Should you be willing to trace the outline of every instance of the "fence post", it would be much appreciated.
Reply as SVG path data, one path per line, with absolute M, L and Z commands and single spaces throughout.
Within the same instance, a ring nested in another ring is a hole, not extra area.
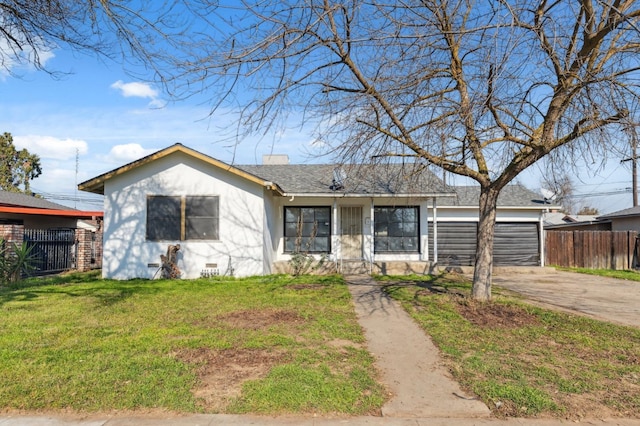
M 21 245 L 24 240 L 24 225 L 18 225 L 0 224 L 0 238 L 5 242 L 10 253 L 13 254 L 12 248 L 12 244 Z
M 81 272 L 87 271 L 91 269 L 91 244 L 92 232 L 86 229 L 76 229 L 76 251 L 77 255 L 76 260 L 76 269 Z

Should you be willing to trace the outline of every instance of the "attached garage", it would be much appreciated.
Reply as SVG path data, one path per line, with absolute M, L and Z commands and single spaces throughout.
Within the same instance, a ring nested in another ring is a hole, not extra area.
M 522 222 L 498 222 L 496 226 L 494 244 L 494 266 L 540 266 L 539 224 Z M 477 222 L 437 222 L 438 245 L 438 263 L 442 265 L 459 266 L 473 266 L 476 248 Z M 430 222 L 429 247 L 429 258 L 434 260 L 433 225 Z

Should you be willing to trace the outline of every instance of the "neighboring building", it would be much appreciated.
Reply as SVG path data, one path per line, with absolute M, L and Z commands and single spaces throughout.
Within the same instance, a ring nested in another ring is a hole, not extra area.
M 39 274 L 55 273 L 73 269 L 83 271 L 100 267 L 102 236 L 101 231 L 102 211 L 81 211 L 26 194 L 4 191 L 0 191 L 0 237 L 4 248 L 11 248 L 12 244 L 21 245 L 24 241 L 28 244 L 35 269 L 32 273 Z
M 607 220 L 598 220 L 598 217 L 591 215 L 570 215 L 558 212 L 544 213 L 544 229 L 550 231 L 607 231 L 611 230 L 611 222 Z
M 26 229 L 79 228 L 95 230 L 102 217 L 102 211 L 81 211 L 40 198 L 31 195 L 0 190 L 0 224 L 21 225 Z
M 598 217 L 598 221 L 605 222 L 610 222 L 610 229 L 613 231 L 634 231 L 640 233 L 640 206 L 637 206 L 604 215 Z
M 468 265 L 472 263 L 476 237 L 479 189 L 471 187 L 448 187 L 425 167 L 412 164 L 366 165 L 290 165 L 285 156 L 267 157 L 264 165 L 233 166 L 179 144 L 174 145 L 80 184 L 78 189 L 105 195 L 103 276 L 113 278 L 154 277 L 158 272 L 160 258 L 170 244 L 179 243 L 178 266 L 186 279 L 214 273 L 243 276 L 266 274 L 284 270 L 292 253 L 298 250 L 326 256 L 338 270 L 355 265 L 376 272 L 426 272 L 435 264 Z M 550 208 L 524 187 L 516 185 L 505 188 L 498 202 L 495 265 L 542 265 L 542 213 Z

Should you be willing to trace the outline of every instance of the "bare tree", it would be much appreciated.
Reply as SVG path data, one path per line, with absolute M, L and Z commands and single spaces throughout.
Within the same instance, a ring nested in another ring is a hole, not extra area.
M 143 0 L 135 2 L 116 0 L 31 0 L 27 1 L 5 0 L 0 2 L 0 71 L 15 75 L 19 65 L 29 65 L 56 74 L 60 70 L 50 70 L 45 61 L 56 49 L 71 49 L 121 61 L 123 65 L 154 72 L 162 81 L 170 72 L 169 63 L 189 61 L 183 54 L 199 43 L 198 23 L 207 25 L 203 19 L 211 6 L 208 1 L 190 0 Z
M 420 0 L 380 1 L 287 0 L 253 2 L 218 7 L 219 31 L 211 43 L 208 57 L 183 69 L 200 88 L 210 90 L 216 107 L 230 100 L 243 106 L 244 127 L 250 132 L 276 124 L 294 109 L 304 109 L 306 119 L 316 119 L 331 153 L 343 159 L 368 161 L 374 156 L 410 155 L 451 172 L 474 179 L 481 187 L 478 239 L 472 295 L 479 300 L 491 299 L 492 259 L 497 197 L 501 190 L 526 168 L 563 145 L 575 150 L 601 151 L 607 149 L 608 134 L 628 112 L 618 107 L 617 98 L 635 96 L 639 65 L 638 23 L 640 4 L 631 0 L 527 1 Z
M 573 182 L 566 172 L 551 171 L 545 174 L 543 178 L 543 186 L 550 194 L 552 198 L 548 199 L 544 192 L 545 200 L 562 207 L 561 211 L 569 215 L 574 212 L 575 208 L 573 199 L 575 194 Z

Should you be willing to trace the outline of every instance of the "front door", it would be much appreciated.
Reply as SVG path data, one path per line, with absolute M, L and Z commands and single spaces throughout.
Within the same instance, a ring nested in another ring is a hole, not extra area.
M 362 232 L 362 207 L 358 206 L 350 206 L 348 207 L 341 207 L 341 245 L 342 259 L 362 259 L 362 247 L 363 243 Z

